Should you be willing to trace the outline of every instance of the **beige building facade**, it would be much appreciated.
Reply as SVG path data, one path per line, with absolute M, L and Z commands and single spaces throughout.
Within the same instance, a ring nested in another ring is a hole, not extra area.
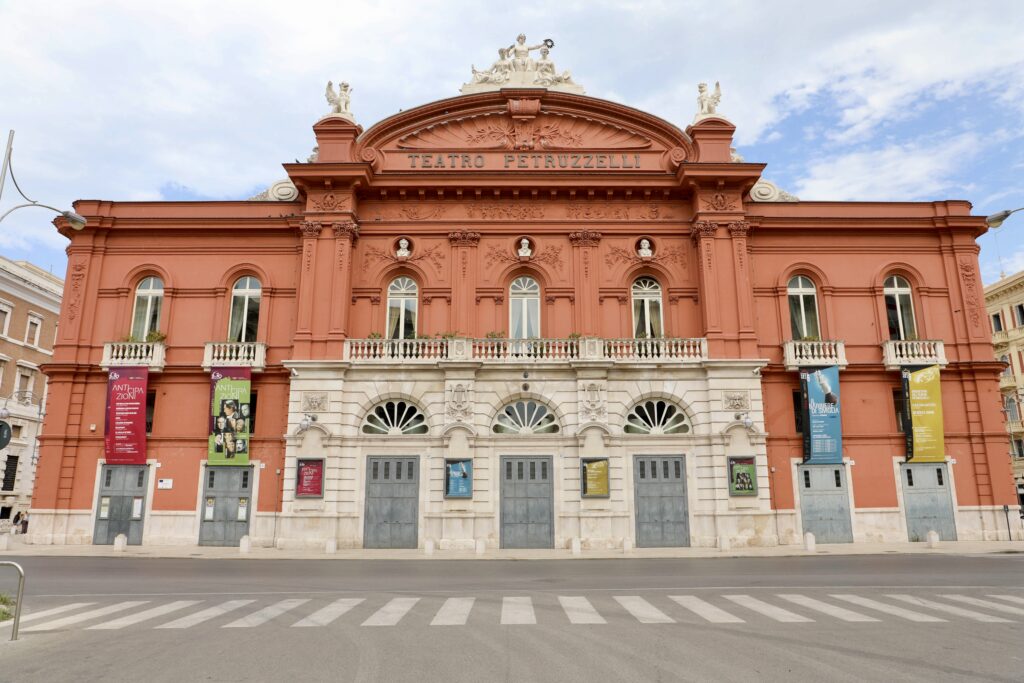
M 1009 452 L 1013 465 L 1014 479 L 1019 500 L 1024 504 L 1024 270 L 1001 279 L 984 290 L 987 311 L 992 332 L 995 357 L 1006 364 L 1000 383 L 1002 406 L 1005 413 Z
M 11 441 L 0 452 L 0 531 L 7 531 L 18 512 L 27 512 L 30 506 L 38 454 L 37 438 L 41 429 L 46 395 L 46 378 L 40 368 L 52 358 L 63 288 L 63 280 L 26 261 L 13 261 L 0 256 L 0 415 L 11 426 Z

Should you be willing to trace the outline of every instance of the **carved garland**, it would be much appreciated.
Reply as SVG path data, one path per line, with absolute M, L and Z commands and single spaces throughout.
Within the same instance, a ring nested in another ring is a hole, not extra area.
M 371 247 L 367 249 L 362 268 L 365 272 L 369 267 L 371 261 L 388 261 L 394 263 L 411 263 L 423 260 L 429 261 L 433 266 L 436 272 L 440 274 L 443 267 L 443 263 L 445 256 L 441 250 L 441 245 L 434 245 L 418 255 L 409 257 L 399 257 L 384 251 L 377 247 Z
M 632 264 L 651 263 L 674 263 L 686 267 L 686 252 L 682 247 L 676 246 L 660 249 L 654 257 L 642 257 L 624 248 L 615 246 L 610 248 L 605 257 L 605 264 L 610 267 L 621 262 Z
M 542 249 L 535 255 L 528 258 L 527 261 L 534 261 L 545 264 L 560 272 L 562 267 L 561 248 L 552 245 L 548 245 Z M 504 249 L 500 247 L 492 245 L 488 250 L 485 262 L 488 268 L 499 262 L 512 263 L 520 263 L 522 259 L 509 253 Z
M 512 203 L 499 204 L 495 203 L 487 203 L 485 204 L 470 204 L 466 210 L 469 217 L 474 219 L 478 217 L 485 220 L 519 220 L 540 219 L 544 218 L 544 206 L 523 205 Z

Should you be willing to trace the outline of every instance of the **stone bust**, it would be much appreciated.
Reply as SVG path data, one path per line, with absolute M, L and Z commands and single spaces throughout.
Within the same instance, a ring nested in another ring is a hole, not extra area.
M 653 257 L 653 252 L 650 240 L 646 239 L 641 239 L 637 252 L 639 257 L 644 258 L 649 258 Z
M 518 250 L 518 254 L 520 257 L 524 257 L 528 258 L 532 256 L 532 250 L 530 244 L 530 240 L 524 237 L 520 241 L 520 246 Z
M 401 258 L 407 258 L 411 256 L 410 244 L 408 239 L 401 238 L 398 243 L 398 248 L 396 251 L 396 257 Z

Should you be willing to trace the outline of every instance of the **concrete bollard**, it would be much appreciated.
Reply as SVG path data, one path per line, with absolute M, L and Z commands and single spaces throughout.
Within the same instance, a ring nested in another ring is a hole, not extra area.
M 630 553 L 633 549 L 633 544 L 630 538 L 623 538 L 623 553 Z
M 239 548 L 239 552 L 243 554 L 248 554 L 251 550 L 251 541 L 249 535 L 245 535 L 240 539 Z
M 10 535 L 6 534 L 0 534 L 0 551 L 5 551 L 9 549 L 10 545 Z
M 572 555 L 577 556 L 581 555 L 581 542 L 579 537 L 573 537 L 571 540 L 571 549 Z
M 728 537 L 723 535 L 718 537 L 718 549 L 723 552 L 731 550 L 731 543 Z
M 481 555 L 485 554 L 486 550 L 486 541 L 483 539 L 477 539 L 475 545 L 475 551 L 477 555 Z
M 327 540 L 325 544 L 325 554 L 335 554 L 337 551 L 337 540 L 332 538 Z
M 810 552 L 816 552 L 816 542 L 814 534 L 810 532 L 806 532 L 804 536 L 804 547 L 805 551 Z
M 113 546 L 113 550 L 119 552 L 124 552 L 126 548 L 127 544 L 127 538 L 125 534 L 119 534 L 115 536 Z
M 424 544 L 424 553 L 429 556 L 434 554 L 435 550 L 435 543 L 433 539 L 427 539 Z
M 928 548 L 933 549 L 938 547 L 940 540 L 939 534 L 935 530 L 931 530 L 926 534 L 927 544 Z

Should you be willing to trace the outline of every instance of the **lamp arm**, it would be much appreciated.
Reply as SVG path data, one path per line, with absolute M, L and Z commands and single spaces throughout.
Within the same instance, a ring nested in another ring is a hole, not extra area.
M 64 212 L 54 207 L 36 202 L 31 202 L 29 203 L 21 204 L 11 208 L 1 215 L 0 216 L 0 222 L 10 214 L 16 210 L 28 207 L 36 207 L 45 208 L 53 211 L 58 214 L 63 215 Z

